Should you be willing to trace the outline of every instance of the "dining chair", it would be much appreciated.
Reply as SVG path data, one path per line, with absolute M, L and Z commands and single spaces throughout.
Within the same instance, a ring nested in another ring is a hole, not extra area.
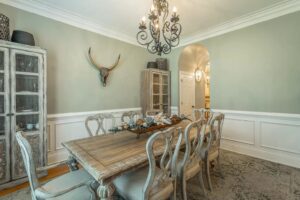
M 154 116 L 160 113 L 159 111 L 147 110 L 145 113 L 145 117 L 152 116 Z
M 32 150 L 30 145 L 25 136 L 22 132 L 16 132 L 16 139 L 21 151 L 21 154 L 25 165 L 25 169 L 27 173 L 30 185 L 32 200 L 42 200 L 46 199 L 57 200 L 93 200 L 97 198 L 93 190 L 91 185 L 94 180 L 88 173 L 83 170 L 79 170 L 70 172 L 52 180 L 42 185 L 38 182 L 36 171 L 44 171 L 49 169 L 51 167 L 44 167 L 36 169 L 35 166 L 34 160 L 32 157 Z
M 182 134 L 173 127 L 172 127 L 164 131 L 157 132 L 150 136 L 147 142 L 146 147 L 146 154 L 147 152 L 149 166 L 138 169 L 138 170 L 127 173 L 117 178 L 113 182 L 117 192 L 124 198 L 130 200 L 161 200 L 170 198 L 172 199 L 176 199 L 176 174 L 177 158 L 181 143 L 182 139 Z M 157 167 L 155 158 L 162 152 L 164 153 L 160 158 L 160 168 Z
M 127 111 L 129 112 L 124 112 L 121 117 L 121 121 L 124 122 L 131 123 L 129 122 L 134 122 L 134 120 L 139 118 L 140 117 L 140 113 L 136 111 Z
M 181 193 L 182 199 L 187 200 L 186 184 L 188 180 L 194 177 L 198 174 L 198 178 L 200 183 L 201 188 L 203 191 L 204 195 L 206 195 L 206 192 L 203 179 L 203 163 L 200 155 L 204 139 L 205 132 L 206 128 L 206 124 L 204 119 L 199 119 L 199 120 L 192 122 L 188 124 L 184 131 L 185 151 L 184 153 L 182 152 L 179 153 L 178 164 L 177 168 L 178 172 L 178 181 Z
M 104 126 L 104 122 L 107 120 L 110 120 L 111 124 L 111 127 L 115 127 L 116 122 L 115 121 L 115 117 L 110 113 L 100 113 L 102 114 L 98 114 L 91 116 L 87 117 L 87 118 L 85 121 L 85 126 L 87 130 L 89 135 L 92 136 L 100 135 L 101 133 L 106 134 L 110 133 L 109 131 L 105 130 Z M 94 134 L 90 125 L 90 122 L 93 122 L 94 120 L 97 124 L 96 131 L 95 130 Z
M 223 113 L 214 113 L 208 125 L 209 127 L 209 131 L 206 144 L 202 149 L 201 152 L 201 157 L 204 161 L 205 169 L 206 176 L 209 189 L 212 191 L 212 185 L 210 175 L 210 163 L 213 161 L 217 163 L 221 175 L 223 178 L 222 170 L 220 164 L 220 149 L 222 130 L 223 124 L 225 116 Z
M 211 117 L 213 114 L 213 112 L 209 109 L 201 108 L 199 109 L 193 109 L 193 120 L 195 121 L 199 119 L 203 119 L 206 120 L 207 123 L 211 118 Z

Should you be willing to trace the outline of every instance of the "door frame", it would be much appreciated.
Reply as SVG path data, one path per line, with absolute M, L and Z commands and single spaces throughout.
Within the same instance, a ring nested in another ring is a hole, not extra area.
M 184 75 L 185 76 L 193 77 L 194 81 L 195 79 L 194 73 L 190 72 L 186 72 L 186 71 L 179 70 L 179 90 L 178 88 L 179 92 L 179 98 L 178 107 L 179 111 L 178 109 L 178 114 L 181 115 L 181 93 L 182 95 L 181 86 L 181 79 Z M 194 106 L 195 104 L 195 97 L 194 99 Z M 194 91 L 195 93 L 195 89 L 194 87 Z

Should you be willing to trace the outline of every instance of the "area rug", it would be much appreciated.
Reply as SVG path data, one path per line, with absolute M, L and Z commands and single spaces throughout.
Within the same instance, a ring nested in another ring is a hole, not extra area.
M 300 200 L 300 169 L 298 169 L 251 157 L 226 151 L 221 151 L 221 165 L 223 177 L 221 175 L 218 169 L 213 170 L 211 175 L 213 187 L 213 192 L 208 192 L 206 197 L 203 195 L 197 178 L 194 178 L 188 182 L 187 188 L 188 200 L 201 200 L 199 199 L 207 200 Z M 30 191 L 29 189 L 25 189 L 0 198 L 2 200 L 31 200 Z M 179 193 L 177 199 L 181 199 Z M 116 196 L 114 199 L 122 199 Z

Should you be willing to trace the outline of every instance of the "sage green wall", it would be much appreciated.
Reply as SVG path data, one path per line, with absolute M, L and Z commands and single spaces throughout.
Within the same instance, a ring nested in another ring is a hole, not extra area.
M 0 12 L 4 14 L 10 18 L 11 30 L 18 29 L 30 32 L 34 35 L 36 41 L 36 45 L 46 49 L 48 53 L 48 78 L 47 82 L 48 86 L 48 114 L 71 112 L 92 111 L 106 109 L 114 109 L 123 108 L 140 107 L 140 73 L 148 61 L 154 59 L 145 49 L 87 31 L 37 15 L 26 12 L 6 5 L 0 4 Z M 89 63 L 87 57 L 87 51 L 91 45 L 93 53 L 96 60 L 104 65 L 108 66 L 114 63 L 119 53 L 121 54 L 121 61 L 119 66 L 114 70 L 110 76 L 106 87 L 102 87 L 99 78 L 99 74 Z
M 212 108 L 219 109 L 269 112 L 290 113 L 300 113 L 300 91 L 299 87 L 300 83 L 300 11 L 292 14 L 287 15 L 219 36 L 200 42 L 198 43 L 207 47 L 210 53 L 211 67 L 211 102 Z M 179 52 L 184 48 L 180 48 L 173 54 L 169 57 L 173 62 L 173 71 L 178 70 L 178 61 Z M 174 106 L 178 106 L 178 94 L 174 93 L 172 100 Z M 178 80 L 173 78 L 172 84 L 173 88 L 178 85 Z

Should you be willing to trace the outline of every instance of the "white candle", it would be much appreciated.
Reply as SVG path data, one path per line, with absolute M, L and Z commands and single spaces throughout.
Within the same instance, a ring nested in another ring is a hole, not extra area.
M 177 11 L 177 9 L 174 5 L 173 10 L 173 12 L 176 13 Z

